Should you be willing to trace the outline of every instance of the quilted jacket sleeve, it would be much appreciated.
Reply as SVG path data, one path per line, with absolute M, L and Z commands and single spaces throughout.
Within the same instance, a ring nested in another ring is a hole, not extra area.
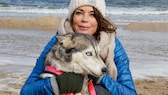
M 20 95 L 53 95 L 54 92 L 53 92 L 50 82 L 50 78 L 44 79 L 39 79 L 39 75 L 44 71 L 44 62 L 46 55 L 57 40 L 55 35 L 48 43 L 45 47 L 38 59 L 37 59 L 35 67 L 33 68 L 32 72 L 26 81 L 21 90 Z
M 116 37 L 115 42 L 116 46 L 114 52 L 114 60 L 116 64 L 118 73 L 117 80 L 113 80 L 108 74 L 103 77 L 101 81 L 101 83 L 105 88 L 109 90 L 109 92 L 113 95 L 137 95 L 136 92 L 134 85 L 134 84 L 131 73 L 129 67 L 129 60 L 126 53 L 125 52 L 125 51 L 119 40 Z

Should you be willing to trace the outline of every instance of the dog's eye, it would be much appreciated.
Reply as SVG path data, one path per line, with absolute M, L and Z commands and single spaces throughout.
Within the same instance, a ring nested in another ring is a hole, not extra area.
M 86 52 L 87 57 L 88 56 L 92 56 L 92 52 Z

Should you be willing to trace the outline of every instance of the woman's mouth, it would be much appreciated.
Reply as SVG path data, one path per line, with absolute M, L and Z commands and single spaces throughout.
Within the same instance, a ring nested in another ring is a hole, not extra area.
M 82 30 L 88 30 L 90 28 L 86 26 L 79 26 L 79 29 Z

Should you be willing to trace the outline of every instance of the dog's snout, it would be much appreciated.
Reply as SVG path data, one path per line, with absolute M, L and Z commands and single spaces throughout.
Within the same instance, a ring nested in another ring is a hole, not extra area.
M 108 71 L 109 70 L 105 67 L 102 68 L 102 73 L 107 73 Z

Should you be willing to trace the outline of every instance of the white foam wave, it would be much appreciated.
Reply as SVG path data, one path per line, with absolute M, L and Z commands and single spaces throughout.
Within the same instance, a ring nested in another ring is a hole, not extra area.
M 139 11 L 135 10 L 137 11 L 133 10 L 135 11 L 108 11 L 105 13 L 109 14 L 120 15 L 124 14 L 127 15 L 129 14 L 130 15 L 161 15 L 168 14 L 168 11 Z
M 54 9 L 40 8 L 26 7 L 10 7 L 4 8 L 6 7 L 0 7 L 1 12 L 9 12 L 24 13 L 36 13 L 51 14 L 64 14 L 68 13 L 68 10 L 66 8 Z
M 106 11 L 107 14 L 120 15 L 129 15 L 127 14 L 132 15 L 166 15 L 167 14 L 168 16 L 168 10 L 163 9 L 159 9 L 161 10 L 155 8 L 149 7 L 134 8 L 126 8 L 112 7 L 108 7 Z
M 108 17 L 110 19 L 117 23 L 127 23 L 140 21 L 157 22 L 168 22 L 168 18 L 167 20 L 168 14 L 168 9 L 166 8 L 162 8 L 146 7 L 134 8 L 116 7 L 107 7 L 106 10 L 106 14 Z M 0 7 L 0 15 L 1 17 L 12 16 L 10 17 L 15 16 L 20 17 L 18 16 L 25 17 L 33 17 L 37 16 L 46 15 L 50 14 L 55 15 L 58 17 L 65 17 L 66 14 L 68 14 L 68 8 L 54 8 L 42 7 L 44 8 L 38 7 L 17 6 L 13 6 L 11 7 Z
M 128 8 L 120 7 L 122 8 L 118 7 L 107 7 L 106 9 L 106 13 L 108 14 L 119 15 L 123 15 L 127 14 L 132 15 L 148 15 L 146 14 L 153 15 L 168 15 L 168 9 L 163 8 L 162 10 L 161 8 L 159 9 L 151 7 L 147 7 L 135 8 Z M 68 13 L 68 9 L 66 8 L 57 8 L 59 9 L 54 8 L 50 9 L 52 8 L 48 8 L 30 7 L 21 6 L 17 7 L 0 7 L 1 12 L 11 12 L 26 13 L 37 13 L 52 14 L 66 14 Z

